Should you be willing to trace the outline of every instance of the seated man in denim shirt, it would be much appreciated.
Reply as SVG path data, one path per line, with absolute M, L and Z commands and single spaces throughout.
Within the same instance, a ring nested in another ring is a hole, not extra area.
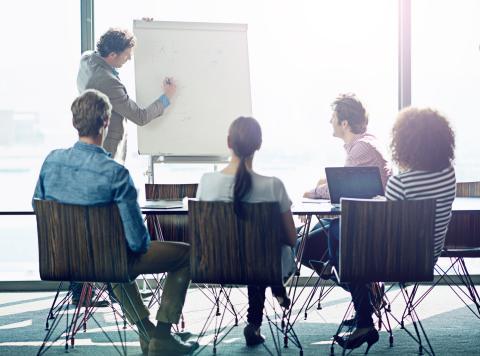
M 190 280 L 189 255 L 189 245 L 184 243 L 152 241 L 145 227 L 137 201 L 137 192 L 127 169 L 114 161 L 101 145 L 107 131 L 111 113 L 111 104 L 105 95 L 95 90 L 87 90 L 74 101 L 71 107 L 73 118 L 73 125 L 78 131 L 79 139 L 72 148 L 54 150 L 48 155 L 43 164 L 33 198 L 77 205 L 99 205 L 113 202 L 117 204 L 123 224 L 125 235 L 129 249 L 129 272 L 132 280 L 140 274 L 146 274 L 168 272 L 159 309 L 156 316 L 157 322 L 156 327 L 149 319 L 149 311 L 144 305 L 135 282 L 123 284 L 126 290 L 125 294 L 121 292 L 120 285 L 113 285 L 114 293 L 121 304 L 130 322 L 136 324 L 141 333 L 140 341 L 144 354 L 155 355 L 171 353 L 180 355 L 190 353 L 198 347 L 198 343 L 181 341 L 173 336 L 170 331 L 172 323 L 178 323 L 182 310 Z

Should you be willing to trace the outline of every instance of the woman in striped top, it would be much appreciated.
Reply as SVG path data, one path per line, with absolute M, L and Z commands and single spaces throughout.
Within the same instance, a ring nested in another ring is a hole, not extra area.
M 441 253 L 451 215 L 452 204 L 455 197 L 456 182 L 454 169 L 452 165 L 455 145 L 454 135 L 447 119 L 434 110 L 428 109 L 407 108 L 399 113 L 392 131 L 392 138 L 391 147 L 393 161 L 399 166 L 400 174 L 391 177 L 388 181 L 386 189 L 386 199 L 394 200 L 436 199 L 435 230 L 434 257 L 436 262 Z M 370 286 L 359 283 L 351 283 L 349 287 L 356 312 L 356 320 L 357 328 L 348 339 L 338 338 L 338 342 L 342 347 L 352 349 L 358 347 L 367 341 L 369 347 L 378 340 L 378 333 L 374 326 L 372 317 L 373 309 L 371 303 Z
M 394 161 L 399 165 L 401 173 L 389 179 L 386 189 L 386 196 L 388 200 L 403 200 L 436 199 L 435 231 L 434 248 L 434 259 L 437 260 L 441 253 L 451 215 L 452 204 L 455 197 L 456 180 L 454 170 L 451 163 L 454 157 L 454 135 L 447 120 L 437 112 L 431 109 L 420 109 L 410 108 L 401 112 L 393 129 L 393 138 L 391 146 Z

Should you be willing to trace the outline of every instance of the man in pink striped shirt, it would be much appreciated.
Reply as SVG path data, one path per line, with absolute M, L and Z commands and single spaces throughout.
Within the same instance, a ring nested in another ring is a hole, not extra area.
M 384 188 L 391 173 L 390 165 L 384 157 L 375 136 L 367 133 L 368 115 L 363 105 L 357 97 L 353 94 L 340 94 L 331 105 L 333 112 L 330 120 L 333 130 L 333 136 L 340 138 L 345 142 L 344 147 L 347 154 L 345 166 L 377 166 L 380 171 L 382 181 Z M 323 228 L 330 229 L 338 229 L 338 219 L 322 219 L 322 224 L 318 223 L 309 233 L 302 256 L 302 263 L 308 267 L 315 266 L 311 261 L 320 261 L 326 259 L 327 240 L 325 232 Z M 330 199 L 328 188 L 325 179 L 321 179 L 315 188 L 304 193 L 304 197 L 318 199 Z M 299 238 L 297 246 L 301 243 Z
M 333 130 L 333 136 L 340 138 L 345 142 L 344 147 L 347 154 L 345 166 L 375 166 L 379 167 L 380 172 L 383 185 L 385 187 L 389 176 L 392 174 L 388 163 L 381 152 L 377 139 L 372 135 L 366 132 L 368 123 L 368 115 L 364 107 L 358 98 L 353 94 L 340 94 L 332 104 L 333 113 L 330 120 Z M 304 197 L 320 199 L 319 198 L 329 199 L 328 187 L 325 180 L 321 179 L 318 183 L 317 187 L 304 193 Z

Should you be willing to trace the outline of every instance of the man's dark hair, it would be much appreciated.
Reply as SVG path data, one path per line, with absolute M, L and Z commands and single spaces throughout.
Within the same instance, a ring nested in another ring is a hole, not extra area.
M 347 93 L 349 94 L 340 94 L 331 105 L 332 109 L 336 114 L 339 124 L 343 121 L 347 121 L 351 129 L 352 133 L 356 134 L 360 134 L 366 132 L 367 127 L 368 123 L 368 114 L 362 103 L 360 101 L 355 94 Z
M 134 47 L 136 39 L 128 30 L 115 28 L 110 28 L 107 32 L 102 35 L 97 43 L 97 50 L 102 57 L 106 57 L 113 52 L 118 54 L 122 52 L 128 48 Z
M 92 89 L 90 89 L 85 91 L 75 99 L 71 106 L 71 108 L 73 119 L 73 125 L 78 131 L 79 137 L 94 137 L 98 135 L 100 131 L 100 128 L 104 126 L 105 120 L 109 119 L 111 115 L 111 105 L 107 96 L 99 91 Z

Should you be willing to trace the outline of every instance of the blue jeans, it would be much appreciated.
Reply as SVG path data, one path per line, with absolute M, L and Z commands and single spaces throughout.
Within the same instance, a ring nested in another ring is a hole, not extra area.
M 326 261 L 328 256 L 327 254 L 328 246 L 328 240 L 327 238 L 328 234 L 328 230 L 332 219 L 321 219 L 321 223 L 317 223 L 310 231 L 306 239 L 301 261 L 303 265 L 310 268 L 310 260 L 321 261 Z M 297 252 L 303 240 L 303 237 L 297 239 L 297 242 L 295 248 L 295 252 Z M 300 232 L 300 228 L 296 230 L 298 234 Z

